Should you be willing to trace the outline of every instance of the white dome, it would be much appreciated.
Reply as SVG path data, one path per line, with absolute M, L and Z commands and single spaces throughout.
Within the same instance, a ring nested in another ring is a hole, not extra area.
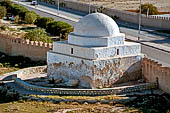
M 73 34 L 75 35 L 89 37 L 89 38 L 92 37 L 98 37 L 96 38 L 105 37 L 116 36 L 120 34 L 120 32 L 118 26 L 114 20 L 108 16 L 104 14 L 100 13 L 93 13 L 88 15 L 83 18 L 75 25 Z

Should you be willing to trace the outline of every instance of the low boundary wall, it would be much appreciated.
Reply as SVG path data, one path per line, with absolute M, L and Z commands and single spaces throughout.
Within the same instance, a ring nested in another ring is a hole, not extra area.
M 46 54 L 48 50 L 52 49 L 52 44 L 50 43 L 46 43 L 34 41 L 25 40 L 23 39 L 14 37 L 10 35 L 0 33 L 0 52 L 2 52 L 8 55 L 13 56 L 22 56 L 27 57 L 34 61 L 46 61 Z
M 155 83 L 145 83 L 140 85 L 128 86 L 114 88 L 100 89 L 74 89 L 58 88 L 49 88 L 33 85 L 27 83 L 18 78 L 14 78 L 16 84 L 17 84 L 21 87 L 27 90 L 36 92 L 40 92 L 49 94 L 64 95 L 71 95 L 88 96 L 94 96 L 107 95 L 120 94 L 132 92 L 144 90 L 150 89 L 154 89 L 157 88 L 157 84 Z
M 128 86 L 118 87 L 112 88 L 94 89 L 77 89 L 59 88 L 53 88 L 43 87 L 35 85 L 30 84 L 22 80 L 21 79 L 25 76 L 32 74 L 39 73 L 45 73 L 46 71 L 47 66 L 36 66 L 38 67 L 33 67 L 22 69 L 18 71 L 5 74 L 3 76 L 1 79 L 2 80 L 6 78 L 9 78 L 14 80 L 16 84 L 25 89 L 26 90 L 34 92 L 39 92 L 45 94 L 62 95 L 71 95 L 88 96 L 98 96 L 107 95 L 122 94 L 129 93 L 137 91 L 141 91 L 145 90 L 156 89 L 158 88 L 158 84 L 154 82 L 152 83 L 145 83 L 136 85 Z M 36 79 L 36 76 L 35 77 Z
M 134 23 L 138 24 L 139 22 L 139 14 L 133 12 L 125 11 L 109 8 L 104 8 L 103 13 L 108 15 L 112 17 L 112 16 L 116 16 L 120 18 L 118 19 L 125 21 Z M 149 16 L 147 17 L 146 15 L 142 15 L 141 24 L 141 25 L 155 27 L 159 28 L 170 29 L 170 17 L 163 17 Z M 63 7 L 75 10 L 86 13 L 88 13 L 89 5 L 88 3 L 80 3 L 75 1 L 67 0 L 60 0 L 60 3 L 64 3 L 66 5 Z M 93 5 L 91 5 L 91 13 L 93 10 L 93 12 L 101 6 Z M 54 5 L 57 5 L 57 0 L 54 0 Z M 44 1 L 42 0 L 38 0 L 42 2 Z
M 170 67 L 164 67 L 160 64 L 157 62 L 156 62 L 153 60 L 147 58 L 143 58 L 142 63 L 142 72 L 144 77 L 147 82 L 158 82 L 159 88 L 165 92 L 170 94 Z

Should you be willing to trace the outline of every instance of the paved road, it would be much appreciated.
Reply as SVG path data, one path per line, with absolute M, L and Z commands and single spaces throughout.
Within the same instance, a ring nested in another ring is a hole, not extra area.
M 142 29 L 140 37 L 141 37 L 146 41 L 155 42 L 153 43 L 161 44 L 167 46 L 169 46 L 170 48 L 170 35 L 166 34 L 162 34 L 155 31 L 155 30 L 159 30 L 161 28 L 146 27 L 142 27 Z M 138 37 L 138 25 L 136 24 L 120 21 L 117 21 L 118 24 L 120 28 L 120 31 L 125 33 L 125 34 L 133 36 Z M 68 9 L 60 8 L 59 14 L 65 15 L 67 16 L 78 20 L 82 18 L 82 17 L 86 15 L 86 13 L 82 13 L 77 11 L 75 11 Z M 70 23 L 73 27 L 75 24 L 75 22 L 71 21 L 61 18 L 55 16 L 49 15 L 46 13 L 41 12 L 31 8 L 26 7 L 30 10 L 32 10 L 36 12 L 41 16 L 46 16 L 55 18 L 55 20 L 59 20 L 64 21 Z M 58 12 L 57 7 L 51 5 L 47 5 L 43 3 L 43 4 L 41 3 L 38 7 L 49 11 L 54 12 L 57 14 Z M 24 2 L 25 4 L 30 5 L 30 2 Z
M 159 50 L 151 47 L 145 46 L 147 45 L 142 45 L 142 53 L 146 54 L 147 56 L 148 57 L 154 60 L 159 62 L 159 63 L 164 65 L 162 66 L 170 67 L 170 53 Z
M 159 34 L 154 32 L 152 32 L 158 28 L 145 27 L 141 33 L 142 35 L 140 36 L 142 39 L 142 41 L 151 42 L 159 44 L 170 47 L 170 35 Z M 151 47 L 145 46 L 147 45 L 142 45 L 142 53 L 147 54 L 148 57 L 156 60 L 163 64 L 165 66 L 170 66 L 170 53 L 165 52 Z M 128 23 L 120 21 L 118 21 L 118 22 L 121 32 L 123 32 L 127 35 L 130 35 L 135 37 L 139 36 L 137 35 L 138 30 L 137 29 L 137 25 L 131 24 L 133 23 Z M 29 10 L 34 11 L 41 16 L 52 17 L 56 20 L 64 21 L 67 22 L 73 26 L 74 26 L 76 22 L 56 16 L 50 14 L 45 12 L 39 11 L 35 9 L 27 7 Z M 72 14 L 72 11 L 70 15 L 70 11 L 60 11 L 59 13 L 63 15 L 67 15 L 67 16 L 73 15 L 71 17 L 77 19 L 83 18 L 82 17 L 86 14 L 79 14 L 79 12 L 76 12 L 72 15 Z M 44 5 L 39 5 L 38 7 L 52 12 L 56 12 L 57 14 L 57 8 L 47 7 Z M 29 4 L 28 2 L 27 4 Z M 152 29 L 149 29 L 150 28 Z

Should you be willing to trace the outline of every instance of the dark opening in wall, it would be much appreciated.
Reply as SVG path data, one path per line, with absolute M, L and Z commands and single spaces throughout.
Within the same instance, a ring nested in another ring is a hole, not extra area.
M 119 49 L 117 49 L 117 55 L 119 55 Z
M 73 54 L 73 48 L 71 48 L 71 54 Z

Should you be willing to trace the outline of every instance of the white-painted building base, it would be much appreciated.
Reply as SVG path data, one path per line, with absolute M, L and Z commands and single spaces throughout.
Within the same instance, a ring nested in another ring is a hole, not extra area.
M 138 80 L 141 76 L 141 60 L 143 55 L 141 53 L 141 48 L 140 44 L 131 42 L 125 42 L 125 35 L 119 32 L 119 29 L 116 23 L 109 17 L 103 14 L 99 13 L 94 13 L 85 17 L 78 22 L 75 27 L 74 32 L 69 34 L 68 41 L 53 42 L 53 51 L 48 51 L 47 56 L 47 61 L 48 67 L 47 71 L 49 78 L 54 80 L 59 79 L 66 83 L 70 80 L 79 80 L 79 86 L 83 88 L 95 88 L 112 87 L 114 83 L 126 82 L 130 80 Z

